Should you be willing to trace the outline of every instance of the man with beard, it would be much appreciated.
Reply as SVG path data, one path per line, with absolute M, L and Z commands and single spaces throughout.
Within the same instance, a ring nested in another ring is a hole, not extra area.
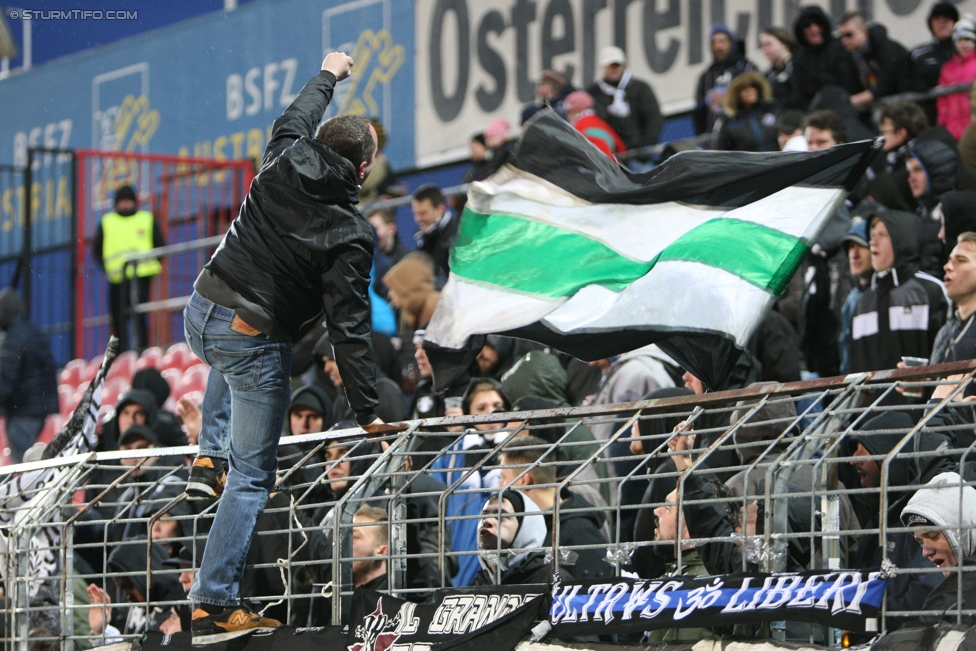
M 677 490 L 673 490 L 666 496 L 666 503 L 653 510 L 657 524 L 654 531 L 654 541 L 668 543 L 654 546 L 654 552 L 669 562 L 667 576 L 708 576 L 709 574 L 693 543 L 687 527 L 687 520 L 683 517 L 679 537 L 678 520 Z M 650 631 L 649 641 L 658 644 L 662 643 L 695 641 L 714 637 L 713 630 L 702 628 L 675 628 Z M 681 564 L 677 565 L 677 549 L 680 544 L 681 551 Z
M 355 512 L 353 519 L 354 526 L 352 537 L 353 558 L 362 560 L 354 560 L 352 567 L 353 583 L 355 587 L 383 591 L 388 590 L 387 571 L 387 561 L 381 558 L 389 555 L 389 530 L 387 513 L 383 509 L 368 505 L 364 505 Z

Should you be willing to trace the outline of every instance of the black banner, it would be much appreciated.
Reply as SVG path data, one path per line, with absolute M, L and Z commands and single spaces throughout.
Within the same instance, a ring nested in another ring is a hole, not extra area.
M 703 577 L 664 577 L 652 580 L 633 579 L 593 580 L 558 584 L 554 587 L 549 620 L 555 637 L 567 637 L 673 628 L 711 628 L 770 621 L 795 621 L 812 622 L 859 632 L 878 630 L 878 620 L 886 582 L 878 572 L 836 571 L 772 574 L 748 573 Z
M 549 598 L 547 585 L 530 585 L 440 590 L 425 604 L 416 604 L 373 591 L 360 589 L 354 593 L 347 642 L 348 651 L 506 651 L 512 651 L 531 629 L 535 621 L 544 619 Z

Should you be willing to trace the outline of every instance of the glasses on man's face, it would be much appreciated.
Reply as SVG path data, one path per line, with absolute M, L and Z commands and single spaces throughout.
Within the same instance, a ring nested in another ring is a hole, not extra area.
M 849 39 L 854 37 L 855 33 L 853 32 L 840 32 L 838 36 L 842 39 Z

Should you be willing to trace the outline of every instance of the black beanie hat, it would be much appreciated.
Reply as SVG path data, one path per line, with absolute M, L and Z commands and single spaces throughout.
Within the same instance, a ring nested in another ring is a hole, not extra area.
M 932 7 L 926 22 L 931 31 L 931 20 L 935 17 L 945 17 L 950 18 L 953 22 L 957 22 L 960 16 L 957 8 L 950 2 L 937 2 Z
M 135 201 L 137 200 L 136 194 L 132 186 L 128 185 L 125 185 L 118 188 L 115 193 L 114 199 L 114 203 L 117 203 L 122 200 L 127 199 Z

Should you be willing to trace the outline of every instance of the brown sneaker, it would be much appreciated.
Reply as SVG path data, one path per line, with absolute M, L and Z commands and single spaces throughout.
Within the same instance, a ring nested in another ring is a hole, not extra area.
M 276 629 L 282 624 L 277 620 L 264 617 L 244 605 L 227 608 L 213 615 L 201 608 L 197 608 L 193 611 L 191 621 L 192 643 L 195 646 L 215 643 L 235 638 L 257 631 L 266 631 Z
M 190 470 L 188 482 L 185 491 L 188 495 L 198 497 L 217 497 L 221 495 L 227 482 L 227 474 L 224 470 L 221 460 L 216 460 L 219 467 L 215 466 L 214 458 L 206 457 L 198 457 L 194 459 Z

